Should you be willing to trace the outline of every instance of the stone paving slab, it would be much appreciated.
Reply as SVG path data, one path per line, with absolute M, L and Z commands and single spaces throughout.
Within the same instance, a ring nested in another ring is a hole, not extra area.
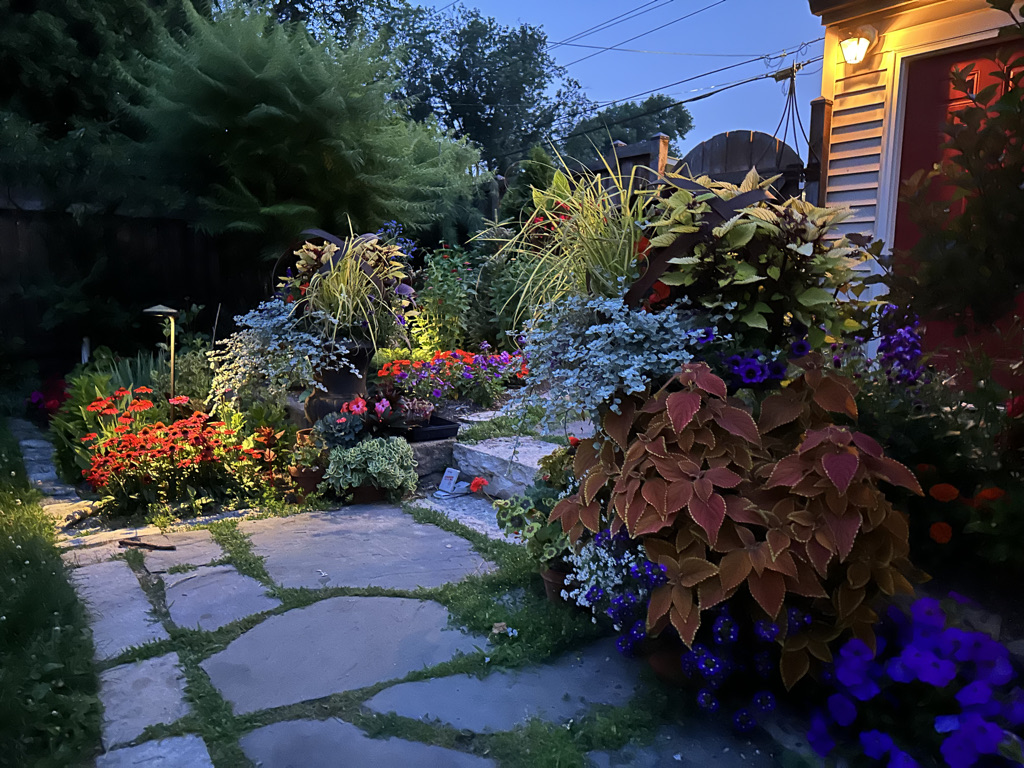
M 705 768 L 710 765 L 719 768 L 772 768 L 778 765 L 772 745 L 761 739 L 756 741 L 738 737 L 721 723 L 696 718 L 685 728 L 678 724 L 661 727 L 650 744 L 629 744 L 615 752 L 592 752 L 587 755 L 591 768 L 665 768 L 670 765 L 685 768 Z
M 204 741 L 196 734 L 154 741 L 150 741 L 138 746 L 111 751 L 96 758 L 96 768 L 213 768 L 213 764 Z
M 169 724 L 188 714 L 192 710 L 185 700 L 185 678 L 176 652 L 166 655 L 108 669 L 100 675 L 100 698 L 103 705 L 102 744 L 105 749 L 132 741 L 143 733 L 146 727 L 163 723 Z
M 439 747 L 394 738 L 384 739 L 370 739 L 352 724 L 336 719 L 323 721 L 303 720 L 276 723 L 253 731 L 242 738 L 240 744 L 247 757 L 261 768 L 367 768 L 373 766 L 402 766 L 408 768 L 487 768 L 496 766 L 492 760 Z
M 115 541 L 96 546 L 84 548 L 74 548 L 62 550 L 61 557 L 67 565 L 74 567 L 86 566 L 110 560 L 116 555 L 124 552 Z
M 560 446 L 534 438 L 524 437 L 505 437 L 488 439 L 476 444 L 456 444 L 453 454 L 456 465 L 467 478 L 482 476 L 490 482 L 487 488 L 489 495 L 501 498 L 508 498 L 523 491 L 533 483 L 533 479 L 539 467 L 539 461 L 556 450 Z
M 130 647 L 151 641 L 168 638 L 168 634 L 156 618 L 151 615 L 151 605 L 128 564 L 122 561 L 109 561 L 81 567 L 71 572 L 71 579 L 88 609 L 97 659 L 104 660 L 112 658 Z
M 328 586 L 368 587 L 373 586 L 400 589 L 413 589 L 419 586 L 434 587 L 492 569 L 491 565 L 476 554 L 466 540 L 432 526 L 419 524 L 397 507 L 386 505 L 361 505 L 330 512 L 242 522 L 238 529 L 250 535 L 255 551 L 265 558 L 265 565 L 273 580 L 282 586 L 316 588 Z
M 280 605 L 280 601 L 265 594 L 264 586 L 254 579 L 240 574 L 231 566 L 199 567 L 186 573 L 164 575 L 166 601 L 172 621 L 180 627 L 212 631 L 239 619 L 274 609 Z
M 154 535 L 139 536 L 141 543 L 163 546 L 175 546 L 174 550 L 143 550 L 146 569 L 151 573 L 160 573 L 165 572 L 174 566 L 185 565 L 202 566 L 223 558 L 224 554 L 222 549 L 213 538 L 209 530 L 200 530 Z
M 437 603 L 400 598 L 336 597 L 267 619 L 200 664 L 237 714 L 300 702 L 405 676 L 409 672 L 446 661 L 459 652 L 470 653 L 481 640 L 447 628 L 449 617 L 446 609 Z
M 440 720 L 457 728 L 481 733 L 510 730 L 534 717 L 551 722 L 567 722 L 583 715 L 592 704 L 624 705 L 632 698 L 637 682 L 636 662 L 624 658 L 616 650 L 612 640 L 597 643 L 580 652 L 568 653 L 551 664 L 519 670 L 500 670 L 482 679 L 466 675 L 458 675 L 398 685 L 385 689 L 367 702 L 369 708 L 380 713 L 394 712 L 400 716 L 428 721 Z
M 471 529 L 494 539 L 503 541 L 508 539 L 498 526 L 495 509 L 488 499 L 475 495 L 463 495 L 440 499 L 431 495 L 420 499 L 417 503 L 421 506 L 437 511 L 450 519 L 461 523 Z

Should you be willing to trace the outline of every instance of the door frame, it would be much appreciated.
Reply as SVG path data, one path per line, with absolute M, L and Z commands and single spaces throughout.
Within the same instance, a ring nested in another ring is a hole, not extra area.
M 892 51 L 892 63 L 891 94 L 886 106 L 885 123 L 888 127 L 886 131 L 879 177 L 878 202 L 875 237 L 883 240 L 888 250 L 893 248 L 895 231 L 906 107 L 906 99 L 901 97 L 906 91 L 909 74 L 909 64 L 914 60 L 933 53 L 952 52 L 959 49 L 968 49 L 978 44 L 995 40 L 999 29 L 985 28 L 929 40 L 904 47 L 894 45 Z

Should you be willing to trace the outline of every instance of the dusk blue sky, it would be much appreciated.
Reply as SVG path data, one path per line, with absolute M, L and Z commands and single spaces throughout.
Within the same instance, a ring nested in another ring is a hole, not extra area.
M 623 100 L 635 93 L 656 89 L 681 100 L 715 86 L 727 84 L 788 65 L 794 61 L 821 57 L 823 42 L 815 42 L 805 47 L 803 52 L 766 62 L 758 61 L 667 88 L 661 86 L 782 49 L 796 51 L 802 43 L 822 38 L 824 31 L 819 19 L 811 14 L 806 0 L 722 0 L 718 5 L 675 24 L 669 22 L 713 3 L 717 0 L 658 0 L 641 9 L 649 12 L 576 41 L 580 45 L 615 46 L 636 35 L 653 31 L 619 47 L 702 55 L 670 55 L 607 51 L 575 64 L 570 62 L 598 51 L 584 47 L 563 46 L 552 49 L 552 55 L 579 80 L 589 97 L 600 102 Z M 688 106 L 694 119 L 694 129 L 683 143 L 684 151 L 722 131 L 750 129 L 774 133 L 784 109 L 785 93 L 783 86 L 770 79 L 737 87 Z M 550 41 L 560 41 L 642 4 L 643 0 L 469 0 L 465 4 L 508 25 L 525 22 L 543 27 Z M 804 127 L 808 124 L 809 102 L 820 94 L 820 62 L 807 67 L 797 81 Z M 428 4 L 441 9 L 449 5 L 448 0 L 429 0 Z

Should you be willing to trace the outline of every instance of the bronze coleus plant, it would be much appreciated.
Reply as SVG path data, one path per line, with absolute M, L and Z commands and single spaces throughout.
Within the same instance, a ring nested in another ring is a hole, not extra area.
M 829 643 L 849 631 L 874 646 L 873 625 L 878 617 L 869 605 L 874 596 L 912 590 L 907 575 L 916 574 L 908 560 L 908 528 L 904 514 L 893 509 L 879 487 L 880 480 L 921 493 L 917 480 L 907 468 L 887 457 L 874 439 L 836 423 L 836 417 L 852 420 L 857 416 L 852 381 L 810 364 L 802 376 L 761 404 L 759 423 L 740 402 L 728 397 L 725 383 L 704 363 L 688 365 L 653 395 L 620 398 L 619 411 L 605 413 L 601 437 L 580 443 L 573 466 L 581 489 L 555 506 L 551 515 L 574 540 L 607 524 L 642 539 L 649 558 L 667 569 L 668 583 L 652 593 L 647 622 L 652 635 L 672 625 L 686 644 L 692 645 L 703 611 L 731 598 L 744 586 L 767 616 L 777 621 L 788 601 L 808 606 L 815 619 L 809 631 L 787 636 L 782 625 L 782 677 L 790 687 L 808 671 L 811 657 L 830 661 Z

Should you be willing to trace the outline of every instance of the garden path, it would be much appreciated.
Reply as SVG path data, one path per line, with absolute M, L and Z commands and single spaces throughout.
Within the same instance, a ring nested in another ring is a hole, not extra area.
M 90 612 L 105 711 L 98 768 L 146 765 L 150 768 L 258 765 L 264 768 L 397 765 L 480 768 L 505 764 L 511 749 L 530 751 L 531 719 L 571 727 L 585 715 L 607 716 L 628 709 L 631 699 L 650 685 L 637 662 L 622 658 L 607 639 L 539 664 L 514 670 L 487 667 L 496 644 L 513 638 L 472 634 L 453 621 L 445 603 L 459 590 L 473 587 L 466 579 L 497 568 L 478 554 L 483 536 L 437 515 L 450 502 L 436 501 L 428 513 L 379 504 L 290 517 L 218 522 L 206 529 L 140 537 L 142 543 L 175 549 L 120 549 L 110 540 L 89 547 L 86 540 L 68 554 L 73 579 Z M 772 743 L 741 740 L 706 722 L 686 727 L 666 723 L 647 744 L 587 755 L 592 766 L 776 766 Z M 483 520 L 490 505 L 461 499 L 452 514 Z M 501 599 L 511 606 L 525 596 L 514 591 Z M 495 538 L 495 527 L 480 523 Z

